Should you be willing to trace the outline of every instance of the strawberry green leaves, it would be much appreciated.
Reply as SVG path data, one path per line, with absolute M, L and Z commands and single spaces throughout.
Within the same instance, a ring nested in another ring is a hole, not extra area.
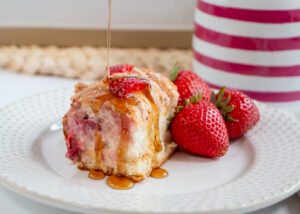
M 202 100 L 203 96 L 200 92 L 195 96 L 194 96 L 190 99 L 185 100 L 184 104 L 181 106 L 177 106 L 177 110 L 181 110 L 182 109 L 186 106 L 190 104 L 192 104 Z
M 216 107 L 220 110 L 220 112 L 225 120 L 225 121 L 236 122 L 238 121 L 236 120 L 229 115 L 227 114 L 234 110 L 234 106 L 232 105 L 228 105 L 231 99 L 231 94 L 229 93 L 227 97 L 224 97 L 225 91 L 226 91 L 226 87 L 225 86 L 221 88 L 218 94 L 215 102 L 214 103 Z
M 179 69 L 178 62 L 176 62 L 173 68 L 171 73 L 170 78 L 171 81 L 175 81 L 176 77 L 177 78 L 179 71 Z

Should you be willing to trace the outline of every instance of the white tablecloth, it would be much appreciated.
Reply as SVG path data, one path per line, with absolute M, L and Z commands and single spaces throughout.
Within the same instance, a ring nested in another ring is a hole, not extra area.
M 0 108 L 14 101 L 34 94 L 66 87 L 71 87 L 79 80 L 68 79 L 55 77 L 35 76 L 28 76 L 20 74 L 16 74 L 0 70 Z M 13 214 L 17 213 L 32 214 L 39 214 L 41 213 L 46 214 L 50 213 L 63 214 L 69 214 L 70 212 L 51 207 L 35 202 L 17 194 L 1 186 L 0 187 L 0 213 L 8 213 Z M 296 195 L 293 196 L 277 204 L 265 209 L 251 213 L 252 214 L 300 214 L 300 198 Z

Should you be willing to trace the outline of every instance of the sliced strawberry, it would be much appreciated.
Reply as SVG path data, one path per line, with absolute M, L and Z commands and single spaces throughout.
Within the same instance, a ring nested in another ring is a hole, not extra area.
M 131 94 L 134 93 L 144 89 L 145 88 L 149 85 L 149 82 L 145 79 L 140 78 L 133 76 L 128 76 L 124 77 L 111 79 L 109 81 L 109 89 L 111 93 L 120 98 L 127 98 L 133 95 Z
M 118 64 L 120 65 L 111 66 L 110 69 L 110 73 L 111 75 L 117 73 L 126 73 L 132 71 L 132 70 L 134 67 L 133 65 L 127 64 Z
M 83 143 L 80 141 L 78 141 L 77 142 L 75 133 L 72 129 L 69 133 L 67 139 L 66 137 L 66 142 L 67 150 L 66 157 L 74 161 L 78 161 L 79 160 L 80 152 L 84 151 L 83 150 Z
M 80 128 L 80 129 L 85 131 L 85 133 L 87 133 L 91 130 L 101 130 L 101 127 L 99 123 L 96 123 L 96 121 L 88 119 L 83 119 L 79 118 L 75 120 L 76 124 L 81 127 Z

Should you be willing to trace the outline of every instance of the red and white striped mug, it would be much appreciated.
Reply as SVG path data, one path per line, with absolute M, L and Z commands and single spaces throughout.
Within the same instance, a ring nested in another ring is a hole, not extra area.
M 300 0 L 243 0 L 239 1 L 235 0 L 198 0 L 198 3 L 195 15 L 195 31 L 193 40 L 194 56 L 194 71 L 196 72 L 213 87 L 218 88 L 223 85 L 243 91 L 255 99 L 279 106 L 286 107 L 300 107 Z

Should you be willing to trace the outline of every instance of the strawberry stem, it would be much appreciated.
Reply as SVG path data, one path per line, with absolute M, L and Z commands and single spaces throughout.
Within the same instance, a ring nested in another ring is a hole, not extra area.
M 219 109 L 225 121 L 233 122 L 237 122 L 238 121 L 227 114 L 231 112 L 234 110 L 234 106 L 232 105 L 228 105 L 231 99 L 231 94 L 228 94 L 228 95 L 225 99 L 224 95 L 226 91 L 226 87 L 225 86 L 220 89 L 218 94 L 217 97 L 216 101 L 214 102 L 215 106 Z
M 228 115 L 227 114 L 227 119 L 226 117 L 227 121 L 232 122 L 239 122 L 237 120 Z
M 195 96 L 194 96 L 190 99 L 185 100 L 184 105 L 178 106 L 176 107 L 175 111 L 175 115 L 181 111 L 179 110 L 181 110 L 186 106 L 190 104 L 191 104 L 201 101 L 203 97 L 203 96 L 200 92 Z M 172 117 L 170 117 L 166 120 L 171 121 L 172 121 L 174 117 L 174 116 Z
M 223 101 L 222 100 L 226 90 L 226 87 L 222 87 L 219 91 L 217 100 L 216 101 L 215 105 L 218 107 L 219 105 L 219 107 L 223 107 L 224 105 Z
M 184 108 L 184 106 L 177 106 L 177 110 L 180 110 Z
M 190 104 L 192 104 L 202 100 L 203 96 L 199 91 L 198 95 L 194 96 L 190 99 L 186 99 L 183 105 L 184 106 L 177 106 L 176 110 L 176 114 L 177 113 L 186 106 Z
M 171 73 L 170 78 L 171 81 L 175 81 L 178 75 L 179 71 L 178 61 L 177 61 L 174 66 Z
M 171 116 L 166 119 L 171 122 L 173 120 L 174 116 Z

